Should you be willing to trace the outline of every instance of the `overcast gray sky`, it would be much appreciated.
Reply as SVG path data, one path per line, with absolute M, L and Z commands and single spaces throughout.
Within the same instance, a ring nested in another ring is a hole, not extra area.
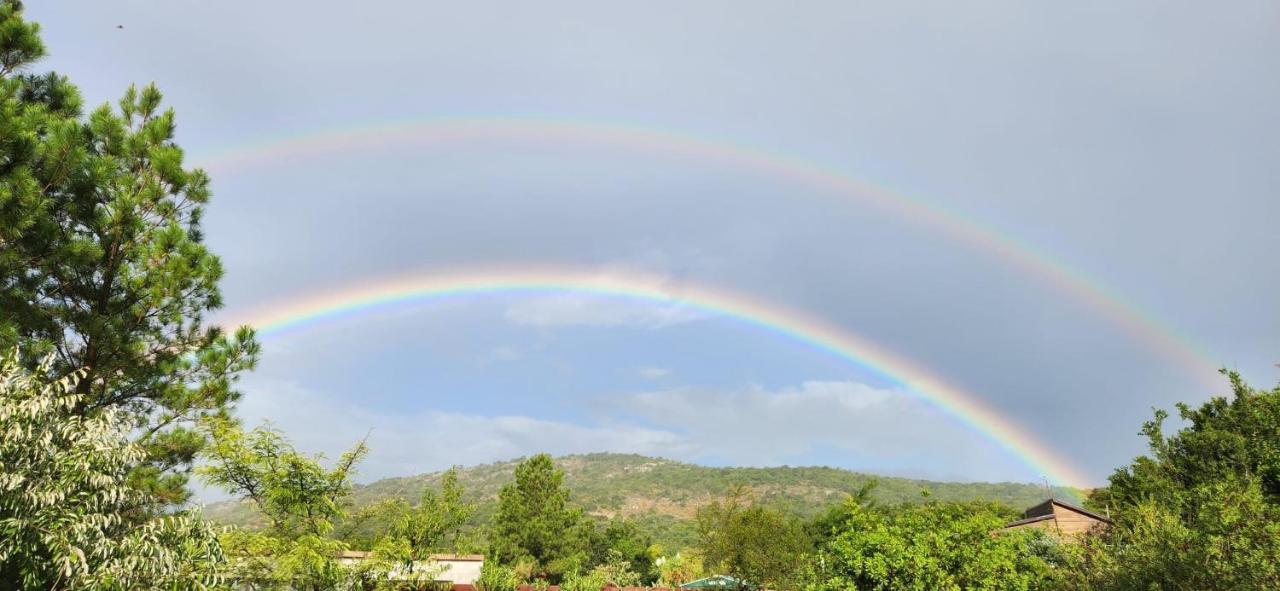
M 1153 408 L 1225 391 L 1074 293 L 989 251 L 894 210 L 751 167 L 618 143 L 475 134 L 446 142 L 366 141 L 217 169 L 218 160 L 305 134 L 467 118 L 575 121 L 658 130 L 803 161 L 895 191 L 1016 240 L 1101 286 L 1205 352 L 1205 363 L 1236 367 L 1261 386 L 1275 383 L 1280 352 L 1280 231 L 1280 76 L 1280 5 L 1273 2 L 856 2 L 540 3 L 84 1 L 27 2 L 29 15 L 43 24 L 52 68 L 71 76 L 92 104 L 116 98 L 130 83 L 156 81 L 179 116 L 179 138 L 194 164 L 210 165 L 216 193 L 207 217 L 208 240 L 225 259 L 227 313 L 396 276 L 470 264 L 572 264 L 588 268 L 637 270 L 715 286 L 803 310 L 907 358 L 975 395 L 1083 469 L 1094 484 L 1143 449 L 1136 430 Z M 252 422 L 268 416 L 309 449 L 335 453 L 372 428 L 368 479 L 538 452 L 634 451 L 711 464 L 820 464 L 936 478 L 1036 480 L 1038 476 L 975 432 L 863 367 L 715 315 L 681 315 L 662 305 L 570 294 L 508 295 L 395 307 L 268 339 L 262 368 L 246 379 L 242 415 Z

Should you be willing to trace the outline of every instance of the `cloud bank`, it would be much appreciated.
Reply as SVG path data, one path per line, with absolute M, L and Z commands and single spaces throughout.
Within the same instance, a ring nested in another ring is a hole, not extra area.
M 944 479 L 975 478 L 998 480 L 1019 472 L 997 450 L 922 401 L 899 392 L 847 381 L 811 381 L 775 390 L 754 386 L 731 390 L 681 388 L 602 396 L 589 403 L 594 419 L 588 423 L 510 415 L 487 415 L 425 410 L 409 412 L 368 407 L 353 398 L 307 389 L 290 380 L 249 380 L 239 415 L 252 427 L 269 418 L 273 426 L 282 429 L 304 451 L 335 457 L 366 434 L 372 450 L 358 477 L 363 482 L 442 469 L 455 464 L 472 465 L 546 452 L 556 455 L 596 452 L 638 453 L 703 464 L 759 466 L 815 463 L 805 460 L 820 455 L 826 464 L 877 472 Z M 935 465 L 952 465 L 953 472 L 937 471 Z M 203 491 L 205 499 L 220 497 L 215 492 Z

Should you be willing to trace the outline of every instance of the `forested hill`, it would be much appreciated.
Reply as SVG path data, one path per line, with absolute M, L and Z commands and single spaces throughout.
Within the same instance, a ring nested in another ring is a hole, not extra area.
M 744 485 L 762 502 L 808 517 L 839 501 L 873 480 L 878 481 L 872 497 L 882 505 L 922 501 L 926 489 L 931 499 L 951 501 L 978 499 L 995 500 L 1018 510 L 1045 499 L 1044 487 L 1022 483 L 957 483 L 879 476 L 826 467 L 715 468 L 638 455 L 598 453 L 557 457 L 556 464 L 565 471 L 572 502 L 601 519 L 618 516 L 636 518 L 661 544 L 679 547 L 690 541 L 691 528 L 687 524 L 699 507 L 720 497 L 733 486 Z M 459 477 L 468 497 L 479 505 L 473 520 L 477 525 L 487 522 L 493 512 L 499 487 L 512 480 L 518 459 L 460 469 Z M 385 479 L 354 488 L 353 507 L 364 507 L 381 500 L 398 497 L 416 501 L 425 486 L 439 487 L 441 472 Z M 228 524 L 251 525 L 259 521 L 252 506 L 236 502 L 222 502 L 206 507 L 207 517 Z

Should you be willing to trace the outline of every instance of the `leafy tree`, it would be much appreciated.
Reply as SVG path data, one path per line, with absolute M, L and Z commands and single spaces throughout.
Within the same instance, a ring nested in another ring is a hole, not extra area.
M 606 584 L 621 588 L 626 587 L 645 585 L 644 575 L 634 569 L 633 563 L 628 560 L 618 550 L 610 550 L 606 558 L 593 568 L 591 572 L 598 575 Z
M 109 410 L 86 417 L 77 412 L 82 399 L 74 388 L 83 371 L 58 380 L 50 378 L 51 359 L 39 365 L 33 373 L 21 368 L 16 351 L 0 357 L 0 590 L 79 589 L 120 591 L 136 589 L 205 589 L 217 584 L 223 557 L 215 531 L 195 514 L 174 514 L 143 521 L 123 518 L 146 503 L 141 492 L 128 485 L 129 470 L 144 452 L 129 440 L 130 425 L 117 411 Z
M 863 590 L 887 591 L 901 589 L 939 591 L 982 590 L 1023 590 L 1052 588 L 1057 546 L 1039 531 L 1017 531 L 992 535 L 1008 520 L 1008 514 L 989 504 L 932 502 L 885 512 L 865 508 L 852 501 L 847 504 L 846 519 L 839 532 L 820 548 L 816 560 L 811 562 L 809 591 Z
M 1180 417 L 1188 425 L 1172 436 L 1164 437 L 1164 422 L 1169 416 L 1165 410 L 1156 410 L 1154 419 L 1143 424 L 1142 432 L 1148 439 L 1151 456 L 1140 456 L 1129 466 L 1118 469 L 1110 478 L 1110 486 L 1095 495 L 1095 503 L 1108 504 L 1123 517 L 1124 511 L 1152 498 L 1176 502 L 1179 495 L 1203 485 L 1218 483 L 1234 478 L 1256 479 L 1262 493 L 1273 503 L 1280 503 L 1280 387 L 1268 391 L 1252 389 L 1237 373 L 1224 371 L 1234 394 L 1230 397 L 1214 397 L 1198 408 L 1182 403 L 1177 405 Z
M 515 470 L 515 482 L 504 486 L 499 493 L 498 507 L 492 525 L 490 557 L 504 564 L 515 564 L 524 560 L 532 562 L 534 574 L 555 580 L 585 564 L 588 557 L 590 536 L 593 527 L 580 509 L 569 506 L 569 491 L 564 486 L 564 473 L 556 467 L 548 454 L 538 454 L 520 463 Z
M 447 550 L 456 551 L 461 543 L 461 531 L 473 512 L 475 505 L 463 501 L 463 488 L 459 482 L 456 469 L 450 469 L 442 475 L 440 492 L 429 488 L 423 489 L 419 504 L 412 507 L 400 497 L 372 508 L 372 513 L 378 514 L 383 527 L 376 533 L 377 539 L 373 554 L 397 574 L 397 579 L 402 583 L 410 577 L 429 584 L 443 568 L 429 562 L 433 552 Z
M 390 535 L 405 541 L 415 559 L 426 559 L 433 551 L 458 550 L 462 528 L 474 512 L 474 504 L 463 501 L 464 490 L 458 479 L 457 468 L 452 468 L 443 474 L 439 493 L 429 488 L 424 489 L 418 505 L 411 507 L 401 499 L 392 500 L 387 509 L 392 517 Z
M 186 470 L 204 441 L 188 427 L 201 416 L 225 412 L 238 396 L 231 386 L 238 372 L 252 366 L 259 350 L 250 330 L 243 329 L 233 338 L 203 323 L 205 314 L 222 306 L 217 283 L 223 272 L 219 261 L 204 245 L 200 222 L 210 194 L 208 176 L 201 170 L 183 168 L 183 151 L 174 143 L 175 115 L 161 107 L 161 93 L 153 86 L 129 88 L 115 108 L 104 105 L 82 117 L 79 91 L 62 76 L 25 73 L 44 53 L 37 25 L 23 20 L 20 2 L 0 0 L 0 311 L 0 348 L 27 341 L 28 367 L 49 351 L 55 355 L 54 371 L 64 373 L 83 368 L 83 377 L 76 385 L 81 413 L 113 407 L 126 414 L 146 451 L 132 475 L 135 485 L 152 493 L 158 503 L 180 503 L 188 499 Z
M 697 524 L 706 568 L 767 588 L 783 588 L 794 582 L 804 556 L 812 547 L 798 520 L 774 509 L 753 503 L 745 489 L 740 487 L 734 490 L 722 501 L 716 501 L 700 509 L 697 514 Z
M 510 568 L 500 564 L 494 560 L 486 560 L 482 565 L 480 574 L 475 583 L 476 591 L 516 591 L 520 583 L 518 575 Z
M 235 528 L 219 538 L 229 561 L 228 575 L 238 588 L 253 591 L 317 591 L 337 589 L 351 578 L 351 574 L 337 559 L 338 552 L 346 548 L 339 540 L 308 534 L 292 538 L 282 537 L 271 531 L 262 532 Z
M 208 464 L 198 469 L 205 481 L 251 500 L 270 522 L 272 532 L 283 538 L 294 538 L 304 535 L 325 535 L 332 531 L 334 520 L 344 514 L 346 497 L 350 494 L 355 467 L 368 453 L 367 445 L 363 440 L 343 455 L 332 469 L 323 468 L 317 458 L 298 452 L 278 431 L 261 426 L 247 433 L 233 420 L 219 418 L 204 421 L 203 430 L 211 442 L 203 454 Z
M 246 433 L 236 422 L 223 418 L 203 420 L 201 429 L 211 442 L 202 453 L 206 463 L 197 470 L 207 483 L 221 487 L 252 502 L 267 519 L 269 526 L 262 532 L 238 530 L 224 536 L 224 545 L 232 564 L 231 574 L 237 583 L 250 589 L 313 590 L 333 589 L 352 584 L 353 580 L 387 580 L 385 568 L 380 575 L 368 572 L 370 568 L 389 561 L 378 561 L 360 569 L 345 568 L 337 559 L 338 552 L 346 549 L 345 544 L 330 536 L 336 520 L 344 516 L 355 467 L 369 451 L 363 440 L 340 457 L 332 469 L 322 467 L 319 458 L 300 453 L 277 431 L 261 426 Z M 393 556 L 389 560 L 401 558 L 399 549 L 387 548 Z
M 1094 589 L 1149 589 L 1194 590 L 1280 588 L 1280 483 L 1280 387 L 1267 391 L 1250 388 L 1235 372 L 1224 372 L 1232 386 L 1232 398 L 1214 397 L 1197 408 L 1179 403 L 1179 415 L 1187 425 L 1171 436 L 1164 436 L 1165 411 L 1156 411 L 1154 419 L 1143 425 L 1142 433 L 1148 437 L 1151 455 L 1138 458 L 1112 475 L 1109 488 L 1098 491 L 1092 503 L 1109 507 L 1116 521 L 1105 536 L 1088 540 L 1082 547 L 1067 588 Z
M 610 584 L 611 580 L 605 570 L 595 569 L 584 574 L 574 572 L 566 576 L 560 585 L 560 591 L 600 591 Z
M 673 556 L 661 558 L 656 562 L 660 572 L 658 582 L 658 586 L 675 589 L 684 584 L 701 578 L 706 575 L 701 557 L 692 552 L 679 552 Z
M 820 547 L 828 542 L 835 536 L 842 532 L 845 525 L 852 518 L 855 511 L 862 509 L 872 509 L 878 506 L 873 496 L 874 491 L 878 485 L 878 481 L 872 480 L 861 487 L 842 502 L 831 505 L 827 510 L 805 524 L 806 533 L 816 546 Z
M 625 562 L 625 570 L 635 574 L 636 584 L 652 584 L 657 578 L 658 573 L 654 562 L 656 558 L 652 538 L 641 531 L 637 523 L 631 520 L 621 519 L 612 519 L 592 540 L 592 563 L 598 565 L 618 565 Z M 615 583 L 623 584 L 617 580 L 610 579 Z

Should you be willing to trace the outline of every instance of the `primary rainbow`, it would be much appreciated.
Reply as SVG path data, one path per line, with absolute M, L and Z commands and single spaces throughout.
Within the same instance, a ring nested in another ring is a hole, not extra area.
M 783 335 L 862 366 L 902 386 L 907 391 L 922 398 L 999 446 L 1033 471 L 1029 476 L 1046 476 L 1056 484 L 1080 487 L 1090 482 L 1083 472 L 1004 416 L 983 403 L 980 398 L 951 385 L 886 348 L 832 324 L 791 309 L 720 288 L 666 280 L 661 277 L 632 272 L 603 272 L 567 267 L 520 267 L 506 268 L 474 268 L 393 278 L 292 300 L 245 315 L 229 318 L 225 324 L 255 326 L 262 337 L 270 337 L 339 318 L 437 298 L 475 296 L 487 294 L 562 292 L 567 291 L 673 304 L 740 321 L 778 335 Z
M 217 172 L 340 151 L 355 151 L 400 144 L 449 146 L 461 142 L 492 141 L 517 141 L 571 143 L 644 150 L 792 180 L 834 196 L 854 198 L 936 230 L 996 256 L 1097 311 L 1153 349 L 1164 353 L 1184 368 L 1215 385 L 1218 381 L 1215 364 L 1209 355 L 1146 312 L 1078 272 L 1021 241 L 938 206 L 851 177 L 833 169 L 785 155 L 674 132 L 591 121 L 531 117 L 517 118 L 454 118 L 399 122 L 302 134 L 263 141 L 256 145 L 243 146 L 197 161 Z

